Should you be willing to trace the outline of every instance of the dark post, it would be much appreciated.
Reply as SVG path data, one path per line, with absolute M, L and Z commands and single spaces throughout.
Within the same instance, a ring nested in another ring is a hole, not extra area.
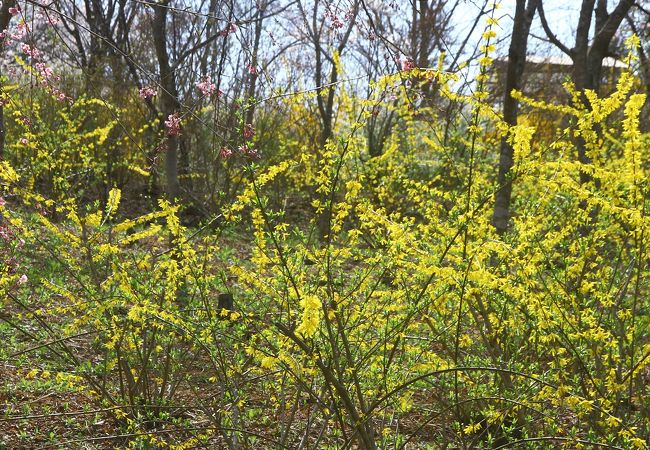
M 230 310 L 230 311 L 234 310 L 233 303 L 233 295 L 229 293 L 221 293 L 218 297 L 218 307 L 220 310 L 223 309 Z

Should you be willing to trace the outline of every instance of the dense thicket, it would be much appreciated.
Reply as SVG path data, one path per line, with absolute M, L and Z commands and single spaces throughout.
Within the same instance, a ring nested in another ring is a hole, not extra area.
M 0 117 L 0 337 L 8 344 L 0 350 L 0 448 L 420 448 L 647 448 L 650 437 L 650 285 L 648 280 L 650 135 L 646 130 L 647 12 L 642 3 L 586 0 L 579 5 L 575 47 L 569 49 L 555 33 L 542 0 L 517 0 L 511 31 L 497 4 L 479 4 L 467 30 L 459 32 L 454 18 L 471 10 L 463 2 L 281 1 L 132 2 L 90 0 L 86 2 L 3 2 L 0 23 L 5 24 Z M 567 65 L 530 66 L 527 59 L 536 19 L 550 42 L 571 56 Z M 586 64 L 600 73 L 597 79 L 583 77 Z M 499 45 L 506 43 L 509 59 L 497 58 Z

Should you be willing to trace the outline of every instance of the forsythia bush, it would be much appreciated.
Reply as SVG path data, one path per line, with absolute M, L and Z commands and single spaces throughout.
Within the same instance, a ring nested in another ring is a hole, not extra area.
M 37 132 L 28 138 L 35 152 L 23 154 L 56 188 L 49 200 L 36 191 L 36 173 L 16 170 L 5 160 L 1 165 L 3 236 L 13 257 L 36 261 L 25 249 L 35 249 L 54 263 L 56 278 L 31 271 L 28 278 L 40 295 L 37 301 L 25 295 L 18 268 L 0 271 L 0 293 L 25 308 L 25 318 L 41 324 L 42 338 L 58 339 L 51 358 L 81 378 L 96 401 L 115 408 L 115 415 L 134 437 L 131 445 L 173 446 L 153 430 L 165 423 L 185 424 L 188 436 L 172 445 L 182 449 L 213 438 L 232 448 L 292 448 L 307 442 L 314 448 L 404 448 L 408 445 L 436 448 L 454 443 L 465 448 L 647 448 L 650 437 L 650 366 L 648 257 L 650 137 L 639 130 L 639 114 L 646 97 L 633 93 L 634 75 L 623 73 L 612 96 L 574 95 L 573 105 L 550 105 L 519 97 L 534 109 L 557 111 L 571 118 L 552 143 L 537 143 L 533 125 L 505 126 L 488 102 L 484 88 L 493 34 L 488 30 L 477 91 L 466 97 L 453 92 L 453 75 L 414 69 L 380 80 L 377 99 L 360 100 L 340 86 L 335 139 L 315 151 L 297 135 L 282 144 L 287 156 L 264 170 L 251 161 L 245 168 L 250 180 L 237 199 L 225 208 L 217 232 L 185 229 L 180 222 L 180 206 L 161 200 L 156 211 L 130 219 L 118 218 L 121 191 L 113 187 L 101 207 L 65 193 L 74 186 L 60 178 L 83 159 L 102 164 L 85 137 L 101 143 L 113 124 L 74 137 L 54 160 L 40 155 L 41 138 Z M 511 231 L 501 238 L 490 224 L 495 185 L 496 150 L 502 137 L 515 148 L 513 223 Z M 277 196 L 278 179 L 309 192 L 312 220 L 308 225 L 291 223 L 271 196 Z M 392 110 L 402 118 L 387 138 L 382 154 L 369 159 L 364 126 L 379 107 Z M 424 82 L 435 85 L 442 102 L 462 104 L 462 116 L 444 131 L 439 109 L 413 106 L 413 97 Z M 231 230 L 251 234 L 250 254 L 244 258 L 224 251 Z M 210 426 L 195 428 L 175 413 L 183 407 L 198 412 Z M 49 201 L 57 220 L 36 209 L 27 214 L 19 206 Z M 66 346 L 64 337 L 88 335 L 83 351 Z M 235 294 L 235 308 L 219 306 L 218 292 Z M 577 161 L 577 146 L 584 146 L 591 163 Z M 397 99 L 382 103 L 380 95 L 389 89 Z M 46 327 L 42 318 L 51 315 L 59 319 Z M 292 114 L 302 114 L 296 103 L 290 105 Z
M 37 90 L 27 95 L 17 86 L 9 86 L 10 100 L 6 102 L 5 111 L 8 131 L 6 139 L 8 158 L 15 170 L 21 173 L 21 185 L 34 194 L 44 194 L 42 199 L 33 198 L 43 207 L 49 208 L 55 203 L 60 204 L 69 200 L 71 191 L 75 193 L 75 198 L 88 200 L 99 197 L 105 204 L 111 186 L 126 186 L 130 179 L 146 180 L 149 176 L 148 169 L 151 163 L 143 149 L 143 138 L 150 126 L 136 119 L 137 113 L 115 107 L 100 99 L 81 97 L 71 102 L 61 102 Z M 129 132 L 124 131 L 128 125 Z

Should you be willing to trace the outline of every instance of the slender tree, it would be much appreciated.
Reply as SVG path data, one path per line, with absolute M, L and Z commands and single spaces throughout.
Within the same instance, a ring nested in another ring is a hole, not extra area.
M 167 18 L 170 0 L 162 0 L 161 2 L 152 4 L 154 15 L 151 21 L 152 32 L 160 79 L 161 92 L 160 97 L 161 121 L 164 125 L 165 121 L 173 120 L 180 111 L 180 102 L 178 98 L 178 91 L 175 75 L 170 62 L 167 43 Z M 165 164 L 167 188 L 167 194 L 171 200 L 178 198 L 180 193 L 180 188 L 178 176 L 178 159 L 179 139 L 177 130 L 171 130 L 168 134 L 165 152 Z
M 582 92 L 588 89 L 598 92 L 601 87 L 603 62 L 607 56 L 614 56 L 610 49 L 613 39 L 623 20 L 635 4 L 633 0 L 620 0 L 611 12 L 607 10 L 608 0 L 582 0 L 575 36 L 575 42 L 573 48 L 567 47 L 552 31 L 545 16 L 543 0 L 538 2 L 538 11 L 543 28 L 549 40 L 557 47 L 572 59 L 572 80 L 576 89 Z M 579 161 L 583 164 L 591 164 L 591 159 L 587 154 L 584 141 L 579 137 L 576 142 Z M 581 182 L 590 182 L 592 178 L 586 171 L 581 171 L 580 176 Z M 595 23 L 593 23 L 594 34 L 590 40 L 590 33 L 595 16 Z
M 521 83 L 526 61 L 527 45 L 531 24 L 540 0 L 528 0 L 527 5 L 525 0 L 517 0 L 512 33 L 508 55 L 508 59 L 503 106 L 503 118 L 506 123 L 512 126 L 517 124 L 518 112 L 518 102 L 512 95 L 512 91 L 521 88 Z M 499 164 L 498 179 L 499 188 L 496 193 L 493 216 L 493 223 L 498 233 L 503 234 L 507 229 L 511 211 L 512 182 L 510 173 L 514 163 L 513 157 L 514 151 L 512 146 L 505 137 L 501 139 Z
M 650 54 L 649 56 L 650 47 L 648 44 L 650 41 L 650 2 L 646 1 L 646 6 L 639 2 L 636 4 L 637 10 L 637 14 L 627 14 L 626 21 L 631 31 L 639 37 L 641 43 L 637 52 L 639 60 L 639 72 L 644 88 L 646 95 L 650 97 Z M 645 129 L 650 123 L 650 102 L 646 102 L 643 108 L 644 113 L 640 114 L 640 119 Z
M 319 143 L 322 148 L 331 137 L 333 133 L 334 101 L 337 83 L 339 79 L 339 68 L 335 65 L 334 53 L 342 54 L 346 47 L 355 26 L 355 22 L 359 11 L 359 0 L 353 0 L 345 19 L 340 18 L 334 10 L 334 4 L 323 5 L 326 11 L 324 14 L 321 0 L 315 0 L 312 5 L 303 4 L 303 2 L 298 2 L 301 16 L 309 44 L 313 46 L 314 56 L 314 80 L 316 85 L 318 113 L 321 123 L 321 130 Z M 334 46 L 335 38 L 338 38 L 338 44 Z M 311 6 L 310 11 L 307 6 Z
M 248 69 L 248 77 L 245 90 L 246 99 L 249 103 L 246 110 L 245 120 L 247 124 L 252 124 L 255 112 L 254 96 L 256 91 L 259 74 L 259 60 L 260 46 L 263 29 L 264 17 L 266 13 L 269 1 L 265 0 L 258 1 L 258 7 L 253 17 L 254 22 L 253 37 L 253 43 L 250 52 L 250 66 Z
M 12 16 L 10 9 L 15 7 L 16 3 L 15 0 L 11 0 L 2 2 L 2 6 L 0 8 L 0 30 L 5 30 L 8 26 Z M 0 160 L 4 158 L 5 135 L 4 110 L 2 102 L 0 102 Z M 2 74 L 0 71 L 0 94 L 2 91 Z M 3 46 L 0 44 L 0 56 L 2 56 L 2 50 Z
M 362 17 L 366 31 L 367 42 L 355 45 L 355 57 L 361 61 L 369 79 L 373 80 L 392 71 L 403 69 L 402 65 L 414 65 L 421 68 L 430 67 L 437 54 L 448 51 L 451 43 L 452 17 L 460 2 L 444 0 L 419 0 L 410 3 L 410 14 L 404 14 L 399 20 L 395 20 L 396 11 L 382 3 L 375 4 L 367 1 L 361 1 Z M 380 156 L 383 152 L 384 143 L 397 122 L 397 115 L 392 111 L 381 113 L 378 111 L 367 120 L 368 150 L 370 157 Z M 423 83 L 419 92 L 425 101 L 434 102 L 435 92 L 431 84 Z

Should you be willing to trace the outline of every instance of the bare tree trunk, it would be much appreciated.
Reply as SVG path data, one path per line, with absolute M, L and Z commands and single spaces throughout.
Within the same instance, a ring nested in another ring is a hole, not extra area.
M 607 13 L 607 0 L 590 0 L 583 0 L 581 6 L 575 37 L 575 46 L 570 50 L 554 35 L 545 19 L 543 8 L 543 1 L 539 0 L 539 12 L 543 27 L 550 41 L 573 59 L 572 79 L 577 90 L 583 93 L 587 88 L 599 92 L 601 83 L 603 60 L 609 53 L 609 48 L 612 40 L 622 21 L 634 5 L 634 0 L 620 0 L 612 12 Z M 588 165 L 592 162 L 587 153 L 585 142 L 581 137 L 575 141 L 578 152 L 578 160 L 583 164 Z M 593 177 L 581 169 L 580 178 L 582 183 L 590 182 Z M 594 12 L 596 17 L 595 32 L 590 44 L 589 37 Z
M 174 72 L 171 68 L 167 46 L 167 33 L 166 29 L 169 0 L 164 1 L 150 5 L 154 8 L 154 16 L 152 20 L 152 32 L 160 74 L 160 80 L 162 91 L 160 96 L 161 124 L 164 129 L 164 122 L 169 116 L 179 112 L 180 105 Z M 173 133 L 168 133 L 165 157 L 165 164 L 167 184 L 167 193 L 171 202 L 180 196 L 180 186 L 178 178 L 178 158 L 179 140 L 177 135 Z
M 638 47 L 638 54 L 640 65 L 640 78 L 641 78 L 646 96 L 650 97 L 650 58 L 646 52 L 643 44 Z M 641 129 L 646 129 L 650 123 L 650 102 L 645 102 L 639 117 L 641 122 Z M 641 37 L 641 42 L 647 42 L 647 35 L 645 35 L 646 39 L 644 40 L 642 36 L 644 36 L 636 25 L 633 19 L 628 15 L 626 16 L 627 22 L 634 34 Z M 644 12 L 650 17 L 650 12 Z
M 9 9 L 15 6 L 15 0 L 9 0 L 1 4 L 0 11 L 0 30 L 6 30 L 11 19 L 11 14 L 9 13 Z M 2 102 L 0 102 L 0 161 L 4 160 L 4 153 L 6 134 L 4 116 L 4 108 Z M 3 48 L 4 40 L 0 40 L 0 56 L 3 56 Z M 0 213 L 0 225 L 2 225 L 4 221 L 2 213 Z M 3 87 L 0 81 L 0 93 L 3 93 Z M 0 80 L 2 76 L 2 73 L 0 73 Z
M 576 31 L 575 45 L 573 49 L 573 61 L 572 78 L 575 88 L 582 93 L 586 89 L 594 89 L 596 84 L 597 79 L 593 75 L 589 74 L 589 70 L 595 69 L 595 59 L 589 60 L 589 31 L 591 27 L 592 17 L 592 12 L 594 8 L 595 0 L 584 0 L 581 8 L 578 25 Z M 578 153 L 578 159 L 582 165 L 588 165 L 592 162 L 586 151 L 586 145 L 583 139 L 579 137 L 575 140 Z M 586 171 L 580 170 L 580 180 L 583 184 L 589 182 L 592 178 Z
M 338 68 L 335 63 L 334 53 L 327 53 L 326 46 L 322 41 L 323 35 L 323 29 L 320 23 L 319 2 L 316 1 L 311 12 L 311 23 L 307 32 L 315 51 L 315 68 L 316 98 L 321 124 L 319 147 L 316 151 L 320 153 L 329 140 L 333 137 L 334 107 L 336 89 L 339 78 Z M 345 49 L 355 25 L 359 9 L 360 0 L 353 0 L 351 9 L 352 13 L 348 19 L 348 24 L 345 30 L 339 37 L 339 42 L 334 51 L 341 55 Z M 331 208 L 327 208 L 318 216 L 317 225 L 321 238 L 331 237 Z M 309 24 L 308 17 L 300 1 L 298 5 L 305 24 Z M 329 75 L 325 76 L 326 68 L 326 61 L 330 63 Z
M 584 93 L 585 88 L 599 92 L 602 80 L 602 68 L 604 59 L 609 53 L 609 48 L 613 37 L 625 16 L 634 4 L 634 0 L 621 0 L 611 14 L 606 11 L 607 0 L 599 0 L 594 14 L 596 19 L 595 28 L 596 32 L 590 47 L 588 43 L 590 21 L 584 25 L 579 24 L 576 40 L 576 49 L 578 49 L 578 42 L 580 42 L 580 52 L 576 51 L 576 58 L 574 64 L 573 78 L 577 88 Z M 587 165 L 593 162 L 587 153 L 585 143 L 582 138 L 578 138 L 578 158 L 581 163 Z M 582 183 L 591 182 L 594 177 L 581 170 L 580 179 Z M 594 0 L 585 0 L 582 5 L 585 9 L 585 4 L 593 10 Z
M 15 6 L 15 0 L 10 0 L 8 1 L 2 2 L 2 6 L 0 8 L 0 30 L 5 30 L 8 26 L 11 19 L 11 14 L 9 13 L 9 9 Z M 0 160 L 4 159 L 5 134 L 4 109 L 2 103 L 0 103 Z M 3 46 L 0 45 L 0 57 L 3 53 L 2 50 Z M 3 87 L 0 84 L 0 93 Z M 2 75 L 0 72 L 0 77 Z
M 509 52 L 503 108 L 503 117 L 505 122 L 512 126 L 517 125 L 518 109 L 518 101 L 512 97 L 512 91 L 521 87 L 521 80 L 525 66 L 527 47 L 527 41 L 531 25 L 537 6 L 538 0 L 529 0 L 526 8 L 526 0 L 517 0 L 516 9 Z M 498 234 L 503 234 L 507 231 L 511 210 L 512 185 L 511 172 L 514 162 L 513 157 L 515 152 L 505 137 L 501 139 L 498 179 L 498 189 L 495 195 L 495 202 L 493 216 L 493 223 Z
M 266 2 L 258 2 L 259 6 L 257 9 L 255 20 L 255 25 L 253 46 L 251 56 L 251 62 L 252 70 L 249 70 L 249 77 L 246 89 L 246 98 L 249 103 L 247 107 L 245 119 L 247 124 L 252 124 L 255 111 L 255 103 L 251 101 L 254 99 L 257 83 L 258 75 L 258 55 L 262 32 L 263 21 L 267 6 Z

